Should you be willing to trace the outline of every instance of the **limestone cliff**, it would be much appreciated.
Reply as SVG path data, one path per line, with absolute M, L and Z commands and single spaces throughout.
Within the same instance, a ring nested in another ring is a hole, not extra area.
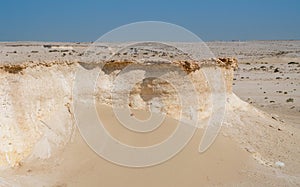
M 44 159 L 51 157 L 52 152 L 62 147 L 71 140 L 73 132 L 75 128 L 72 104 L 72 88 L 76 69 L 84 67 L 82 63 L 66 61 L 55 61 L 51 62 L 25 62 L 18 64 L 6 64 L 0 66 L 0 78 L 1 82 L 0 97 L 1 112 L 0 125 L 0 167 L 18 166 L 25 159 L 39 158 Z M 229 60 L 225 61 L 219 59 L 200 62 L 186 60 L 172 61 L 172 64 L 151 62 L 139 63 L 132 61 L 127 62 L 117 61 L 111 61 L 107 62 L 100 73 L 97 85 L 96 99 L 99 103 L 104 104 L 112 105 L 111 93 L 113 84 L 118 72 L 130 64 L 132 69 L 132 75 L 140 68 L 148 67 L 148 71 L 159 71 L 167 73 L 168 79 L 190 79 L 196 90 L 200 95 L 199 100 L 200 105 L 194 109 L 202 112 L 201 120 L 207 120 L 210 112 L 210 102 L 209 98 L 210 92 L 209 86 L 202 71 L 208 68 L 213 68 L 217 65 L 222 66 L 222 71 L 226 79 L 227 92 L 231 93 L 233 69 L 236 65 L 236 60 Z M 129 103 L 125 102 L 121 98 L 121 92 L 114 93 L 115 101 L 119 107 L 123 107 L 127 105 L 134 109 L 147 109 L 150 104 L 154 104 L 158 112 L 162 112 L 178 119 L 180 108 L 180 104 L 178 101 L 178 95 L 171 83 L 155 78 L 147 78 L 140 82 L 136 83 L 135 87 L 130 91 Z M 193 105 L 195 96 L 190 95 L 189 103 L 183 103 L 186 105 Z M 156 98 L 160 98 L 164 106 L 155 105 Z M 184 88 L 188 94 L 190 88 Z M 188 117 L 192 114 L 182 114 Z M 137 81 L 129 79 L 128 81 Z

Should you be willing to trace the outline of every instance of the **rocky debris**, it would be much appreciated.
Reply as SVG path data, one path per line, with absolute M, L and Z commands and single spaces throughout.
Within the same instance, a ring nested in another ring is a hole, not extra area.
M 158 62 L 159 61 L 175 61 L 173 60 L 179 61 L 192 60 L 192 59 L 189 54 L 186 53 L 182 51 L 178 48 L 172 45 L 170 45 L 154 42 L 142 42 L 144 43 L 139 43 L 124 47 L 112 54 L 112 56 L 107 60 L 118 61 L 130 61 L 143 60 L 143 62 L 147 61 L 149 62 L 154 61 Z
M 16 51 L 10 51 L 6 53 L 16 54 L 18 52 Z
M 280 68 L 275 68 L 274 73 L 280 72 L 279 69 Z
M 221 67 L 227 69 L 237 70 L 238 66 L 238 62 L 236 58 L 225 58 L 221 57 L 223 58 L 213 58 L 208 60 L 204 60 L 200 62 L 200 67 L 211 66 L 216 66 Z
M 276 161 L 278 162 L 275 162 L 275 166 L 280 167 L 281 168 L 285 166 L 285 163 L 280 161 Z
M 237 59 L 235 58 L 218 58 L 216 61 L 219 66 L 224 67 L 227 69 L 231 69 L 231 68 L 235 70 L 239 67 L 238 66 Z

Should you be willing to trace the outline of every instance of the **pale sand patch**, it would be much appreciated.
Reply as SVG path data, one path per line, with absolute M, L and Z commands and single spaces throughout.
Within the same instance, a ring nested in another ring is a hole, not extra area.
M 21 167 L 14 171 L 15 179 L 22 179 L 22 186 L 29 186 L 33 184 L 50 186 L 54 185 L 63 186 L 122 186 L 126 184 L 126 186 L 200 186 L 240 184 L 249 181 L 245 171 L 254 170 L 256 164 L 249 153 L 239 147 L 237 143 L 230 138 L 220 134 L 213 145 L 205 152 L 201 154 L 198 151 L 199 144 L 203 133 L 202 129 L 198 129 L 193 137 L 186 147 L 178 154 L 167 162 L 152 167 L 140 168 L 134 168 L 124 167 L 108 162 L 94 153 L 87 145 L 77 131 L 74 141 L 66 146 L 64 150 L 46 161 L 40 161 L 32 163 L 26 163 Z M 103 121 L 109 122 L 109 132 L 123 141 L 140 146 L 159 142 L 161 138 L 165 137 L 172 132 L 177 121 L 167 117 L 165 121 L 158 131 L 140 135 L 132 136 L 133 132 L 124 133 L 126 129 L 112 117 L 114 115 L 110 107 L 102 105 L 98 108 L 105 112 L 101 114 Z M 147 112 L 139 111 L 139 117 L 147 118 Z M 256 184 L 253 180 L 251 183 Z

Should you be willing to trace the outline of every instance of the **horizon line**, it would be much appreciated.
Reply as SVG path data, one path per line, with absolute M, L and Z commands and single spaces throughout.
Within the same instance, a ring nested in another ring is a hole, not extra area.
M 8 40 L 0 40 L 0 43 L 20 43 L 24 42 L 25 43 L 30 42 L 35 43 L 33 42 L 40 43 L 48 42 L 51 43 L 88 43 L 92 43 L 98 40 L 92 41 L 63 41 L 45 40 Z M 262 39 L 244 40 L 235 39 L 233 40 L 212 40 L 202 41 L 205 42 L 245 42 L 262 41 L 300 41 L 300 39 Z M 170 42 L 187 43 L 196 43 L 198 42 L 194 42 L 170 41 L 161 41 L 164 42 Z M 99 42 L 102 43 L 121 43 L 132 42 L 134 41 L 128 41 L 124 42 Z M 135 42 L 139 42 L 137 41 L 136 41 Z

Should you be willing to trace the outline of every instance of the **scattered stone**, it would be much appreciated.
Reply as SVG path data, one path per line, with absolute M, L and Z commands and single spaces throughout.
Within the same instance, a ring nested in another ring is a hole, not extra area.
M 281 168 L 285 166 L 285 163 L 281 162 L 282 161 L 278 161 L 275 163 L 275 167 L 276 166 Z
M 299 62 L 290 62 L 287 64 L 299 64 Z
M 44 48 L 51 48 L 53 46 L 51 45 L 43 45 Z
M 274 73 L 279 72 L 279 68 L 275 68 Z
M 265 66 L 260 66 L 260 68 L 266 70 L 267 67 Z

